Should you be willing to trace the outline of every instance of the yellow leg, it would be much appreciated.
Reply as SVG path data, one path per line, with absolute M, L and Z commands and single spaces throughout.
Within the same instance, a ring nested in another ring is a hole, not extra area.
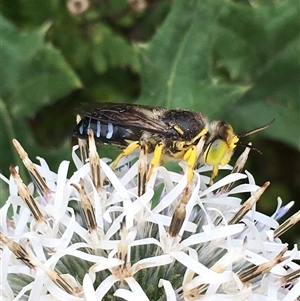
M 164 146 L 161 142 L 160 144 L 156 145 L 154 152 L 154 155 L 152 161 L 151 160 L 149 171 L 147 177 L 146 182 L 148 182 L 153 172 L 153 168 L 159 165 L 160 163 L 160 158 L 161 160 L 162 151 Z
M 219 165 L 214 165 L 212 171 L 211 177 L 210 180 L 209 185 L 210 187 L 213 183 L 214 178 L 217 176 L 219 168 Z
M 130 154 L 139 147 L 139 141 L 134 141 L 136 142 L 131 143 L 127 148 L 123 150 L 121 154 L 116 158 L 112 165 L 112 169 L 115 169 L 120 160 L 124 157 L 129 155 Z
M 208 129 L 205 127 L 198 135 L 193 138 L 192 143 L 193 143 L 204 135 L 208 132 Z
M 187 177 L 188 184 L 192 181 L 193 177 L 193 174 L 194 170 L 197 160 L 197 150 L 196 146 L 192 146 L 192 147 L 188 149 L 188 150 L 185 154 L 183 159 L 187 162 L 188 168 L 188 179 Z

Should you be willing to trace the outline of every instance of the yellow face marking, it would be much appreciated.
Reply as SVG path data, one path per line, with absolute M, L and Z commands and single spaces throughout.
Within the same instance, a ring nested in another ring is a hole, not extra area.
M 236 144 L 239 140 L 238 136 L 234 135 L 234 137 L 232 139 L 230 144 L 229 145 L 229 149 L 233 150 L 236 146 Z
M 236 147 L 236 144 L 239 140 L 238 136 L 234 134 L 232 127 L 231 128 L 230 124 L 227 132 L 227 136 L 228 134 L 226 141 L 227 144 L 229 149 L 232 150 Z

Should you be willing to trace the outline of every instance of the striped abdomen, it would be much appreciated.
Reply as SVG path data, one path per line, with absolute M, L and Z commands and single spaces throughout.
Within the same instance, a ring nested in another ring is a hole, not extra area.
M 88 139 L 88 137 L 90 130 L 93 130 L 94 136 L 95 141 L 98 142 L 108 144 L 113 144 L 124 147 L 128 146 L 131 142 L 139 140 L 141 134 L 139 130 L 136 134 L 132 130 L 120 125 L 113 124 L 109 122 L 105 122 L 95 119 L 86 117 L 80 121 L 77 125 L 74 131 L 74 136 L 81 139 Z

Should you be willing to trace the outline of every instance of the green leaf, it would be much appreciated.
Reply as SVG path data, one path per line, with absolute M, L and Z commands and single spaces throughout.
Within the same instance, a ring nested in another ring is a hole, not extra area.
M 59 52 L 49 44 L 45 44 L 44 38 L 47 27 L 44 26 L 35 30 L 24 32 L 19 32 L 15 27 L 2 17 L 0 16 L 1 27 L 2 47 L 1 51 L 2 57 L 0 96 L 7 105 L 10 112 L 18 117 L 34 115 L 43 105 L 52 103 L 75 88 L 81 87 L 80 81 Z
M 59 52 L 51 44 L 46 44 L 44 40 L 47 27 L 45 26 L 37 29 L 24 32 L 17 29 L 9 22 L 0 15 L 1 33 L 1 56 L 0 119 L 1 133 L 0 138 L 1 142 L 0 171 L 7 175 L 9 163 L 19 164 L 22 176 L 26 174 L 18 156 L 12 146 L 11 140 L 14 138 L 21 139 L 25 149 L 30 150 L 32 158 L 39 154 L 43 153 L 34 138 L 27 117 L 34 116 L 40 108 L 55 102 L 59 98 L 71 92 L 73 89 L 81 87 L 80 81 Z M 47 152 L 48 157 L 58 157 L 59 152 L 65 153 L 66 148 L 58 148 L 54 151 Z M 50 127 L 49 132 L 53 133 L 53 129 Z
M 222 118 L 231 123 L 238 132 L 246 131 L 266 123 L 275 117 L 277 124 L 261 134 L 286 142 L 299 149 L 299 97 L 300 93 L 299 86 L 300 78 L 299 43 L 300 26 L 296 0 L 285 0 L 273 3 L 257 2 L 255 8 L 245 3 L 203 0 L 175 1 L 171 12 L 151 42 L 140 47 L 142 66 L 142 92 L 139 102 L 155 106 L 180 107 L 200 111 L 212 118 Z M 290 136 L 286 134 L 288 122 L 293 129 Z M 281 130 L 272 131 L 279 126 Z
M 213 65 L 212 52 L 214 44 L 214 38 L 218 29 L 217 19 L 224 5 L 222 1 L 200 1 L 195 0 L 191 1 L 176 1 L 167 19 L 151 42 L 147 45 L 141 48 L 142 70 L 142 94 L 139 102 L 160 106 L 173 107 L 183 107 L 202 111 L 207 114 L 213 115 L 221 111 L 224 106 L 228 103 L 242 95 L 247 88 L 245 85 L 232 83 L 218 84 L 218 80 L 213 73 Z
M 300 79 L 300 62 L 299 58 L 300 48 L 300 27 L 299 16 L 296 9 L 297 2 L 293 0 L 279 1 L 274 5 L 267 5 L 258 10 L 254 10 L 238 5 L 229 5 L 220 18 L 220 23 L 224 25 L 222 33 L 223 37 L 231 36 L 230 43 L 233 47 L 219 44 L 218 50 L 219 64 L 223 66 L 235 81 L 248 82 L 251 87 L 240 99 L 237 103 L 229 105 L 224 112 L 223 116 L 229 116 L 235 123 L 243 125 L 239 128 L 245 130 L 254 128 L 274 118 L 276 122 L 265 134 L 271 138 L 280 140 L 300 150 L 299 136 L 300 132 L 300 89 L 299 85 Z M 243 45 L 241 48 L 236 45 Z
M 80 81 L 73 72 L 62 59 L 61 55 L 58 51 L 47 45 L 46 47 L 36 52 L 35 57 L 31 60 L 24 63 L 19 73 L 19 82 L 14 90 L 10 95 L 9 100 L 15 103 L 20 100 L 23 100 L 18 105 L 14 105 L 13 112 L 18 115 L 24 115 L 29 116 L 45 105 L 49 104 L 55 101 L 59 98 L 69 93 L 72 89 L 81 87 Z
M 96 69 L 99 73 L 104 73 L 110 67 L 114 68 L 117 67 L 130 67 L 133 71 L 138 72 L 140 68 L 138 59 L 137 52 L 133 46 L 121 36 L 113 32 L 109 27 L 102 23 L 97 23 L 99 24 L 94 25 L 91 32 L 92 40 L 92 49 L 93 49 L 91 54 L 94 65 Z
M 275 118 L 275 122 L 266 130 L 261 133 L 268 137 L 288 144 L 299 150 L 300 150 L 300 116 L 299 112 L 300 110 L 299 105 L 296 107 L 291 107 L 278 103 L 271 104 L 267 102 L 249 102 L 246 104 L 239 104 L 234 107 L 234 124 L 243 124 L 243 130 L 249 130 L 265 124 Z M 252 119 L 248 117 L 252 115 Z M 259 133 L 254 136 L 260 135 Z

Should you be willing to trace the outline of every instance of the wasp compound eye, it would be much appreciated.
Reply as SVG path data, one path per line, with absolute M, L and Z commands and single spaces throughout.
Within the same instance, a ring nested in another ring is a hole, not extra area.
M 224 157 L 224 156 L 227 151 L 227 147 L 228 149 L 226 142 L 220 139 L 216 139 L 216 140 L 209 144 L 205 151 L 203 156 L 204 158 L 205 163 L 212 166 L 220 164 L 220 163 Z

